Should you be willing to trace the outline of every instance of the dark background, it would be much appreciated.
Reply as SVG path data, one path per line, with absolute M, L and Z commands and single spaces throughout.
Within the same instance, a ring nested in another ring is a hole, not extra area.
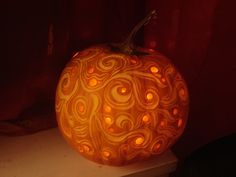
M 158 50 L 170 58 L 179 69 L 186 80 L 190 94 L 190 112 L 187 126 L 183 135 L 173 148 L 178 157 L 183 158 L 197 148 L 216 139 L 236 132 L 236 56 L 236 19 L 235 8 L 236 3 L 232 0 L 142 0 L 138 1 L 132 0 L 127 1 L 109 0 L 84 0 L 13 0 L 6 3 L 7 7 L 4 12 L 5 23 L 2 27 L 4 36 L 8 40 L 4 45 L 5 54 L 1 57 L 0 73 L 1 79 L 0 96 L 0 133 L 8 135 L 20 135 L 34 132 L 56 126 L 54 111 L 54 95 L 57 81 L 61 71 L 74 52 L 98 43 L 113 42 L 119 42 L 123 41 L 136 23 L 152 10 L 157 9 L 158 17 L 137 34 L 136 44 Z

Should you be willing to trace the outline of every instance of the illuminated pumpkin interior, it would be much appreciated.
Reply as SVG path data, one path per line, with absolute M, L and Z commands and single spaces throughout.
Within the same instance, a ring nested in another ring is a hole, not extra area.
M 93 161 L 104 164 L 113 165 L 123 165 L 160 154 L 170 147 L 182 133 L 186 124 L 188 109 L 188 93 L 186 85 L 179 73 L 166 57 L 154 51 L 145 50 L 146 54 L 139 56 L 112 52 L 110 48 L 105 46 L 95 46 L 87 49 L 76 54 L 68 64 L 61 75 L 56 94 L 56 106 L 57 118 L 61 132 L 70 144 L 83 156 Z

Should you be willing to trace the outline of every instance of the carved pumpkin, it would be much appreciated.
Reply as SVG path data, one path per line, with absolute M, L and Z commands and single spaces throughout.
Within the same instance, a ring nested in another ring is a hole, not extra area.
M 56 110 L 59 127 L 66 140 L 83 156 L 93 161 L 104 164 L 113 165 L 123 165 L 163 153 L 167 149 L 177 140 L 182 133 L 186 124 L 188 109 L 188 93 L 186 85 L 183 79 L 179 73 L 166 57 L 153 50 L 139 48 L 129 53 L 119 50 L 115 46 L 101 45 L 99 46 L 91 47 L 75 54 L 62 73 L 58 85 L 56 95 Z

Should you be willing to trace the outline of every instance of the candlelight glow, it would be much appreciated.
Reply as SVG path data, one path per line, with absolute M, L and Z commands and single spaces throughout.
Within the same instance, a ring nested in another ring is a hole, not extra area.
M 80 52 L 74 56 L 62 73 L 58 85 L 56 95 L 56 107 L 57 119 L 61 132 L 67 140 L 80 154 L 86 158 L 99 163 L 111 165 L 122 165 L 144 159 L 151 156 L 159 155 L 169 148 L 179 138 L 183 131 L 186 124 L 188 111 L 188 91 L 185 82 L 169 60 L 162 55 L 154 51 L 145 50 L 146 54 L 141 57 L 134 55 L 128 55 L 111 52 L 109 47 L 102 46 L 100 47 L 92 47 Z

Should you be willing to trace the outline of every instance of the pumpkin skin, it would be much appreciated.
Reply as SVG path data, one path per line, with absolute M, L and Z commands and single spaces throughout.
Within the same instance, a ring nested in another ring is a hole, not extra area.
M 143 160 L 153 156 L 157 156 L 162 153 L 173 145 L 183 132 L 187 120 L 188 108 L 188 90 L 185 82 L 179 73 L 166 57 L 151 49 L 138 48 L 139 54 L 128 55 L 118 51 L 114 52 L 108 45 L 101 45 L 88 48 L 75 54 L 63 71 L 59 80 L 56 93 L 56 112 L 59 128 L 66 140 L 84 157 L 91 160 L 102 164 L 113 165 L 123 165 Z

